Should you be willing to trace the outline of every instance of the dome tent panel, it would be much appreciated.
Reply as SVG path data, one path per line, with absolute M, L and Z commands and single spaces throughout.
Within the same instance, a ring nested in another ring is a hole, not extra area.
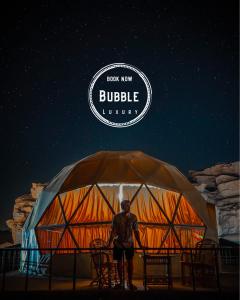
M 94 154 L 86 157 L 74 163 L 71 171 L 62 183 L 60 188 L 58 190 L 59 193 L 63 193 L 68 191 L 75 190 L 81 187 L 88 186 L 97 183 L 97 178 L 102 166 L 103 158 L 102 152 L 98 152 Z
M 29 215 L 23 227 L 23 232 L 28 231 L 35 228 L 39 222 L 47 208 L 48 208 L 55 198 L 55 197 L 58 193 L 63 183 L 69 175 L 73 169 L 75 165 L 76 164 L 72 164 L 63 168 L 50 182 L 43 190 L 39 195 L 35 205 L 32 211 Z M 32 233 L 34 231 L 31 231 L 31 235 Z M 24 245 L 24 240 L 23 243 Z
M 44 229 L 40 228 L 36 228 L 36 230 L 35 230 L 38 243 L 39 247 L 42 248 L 57 248 L 61 238 L 64 231 L 64 227 L 61 227 L 53 226 Z M 42 250 L 41 253 L 44 254 L 46 254 L 50 252 L 47 250 Z
M 82 200 L 85 198 L 90 191 L 91 186 L 87 186 L 79 189 L 60 194 L 57 196 L 61 199 L 60 200 L 65 217 L 67 222 L 69 222 L 71 218 L 77 209 L 79 205 L 81 205 Z
M 120 211 L 121 210 L 120 205 L 120 194 L 119 196 L 120 190 L 120 184 L 99 184 L 98 187 L 101 191 L 103 197 L 104 196 L 105 201 L 109 204 L 109 207 L 111 207 L 112 212 L 116 213 Z
M 107 241 L 109 237 L 111 226 L 111 224 L 97 224 L 93 225 L 89 225 L 83 226 L 85 225 L 79 226 L 71 226 L 71 230 L 75 238 L 75 239 L 78 244 L 80 248 L 89 248 L 92 241 L 96 239 L 102 239 L 103 241 Z M 84 253 L 84 250 L 80 251 Z M 88 252 L 90 251 L 85 251 Z
M 177 191 L 178 187 L 172 177 L 168 170 L 168 164 L 164 162 L 156 160 L 149 156 L 140 152 L 139 151 L 138 155 L 134 156 L 129 162 L 132 168 L 137 174 L 141 174 L 141 178 L 142 178 L 144 183 L 148 185 L 165 188 L 169 190 L 176 191 Z
M 117 157 L 114 152 L 108 151 L 101 151 L 103 152 L 98 152 L 94 155 L 76 163 L 70 175 L 64 182 L 60 189 L 60 193 L 67 191 L 76 189 L 81 187 L 98 183 L 129 183 L 135 183 L 142 182 L 145 180 L 133 171 L 126 161 L 126 154 L 129 152 L 119 152 Z
M 177 235 L 176 236 L 176 232 L 171 228 L 169 228 L 169 230 L 166 235 L 161 246 L 163 248 L 181 248 L 182 246 L 180 241 Z M 175 251 L 176 253 L 176 250 Z
M 167 226 L 163 226 L 147 225 L 139 224 L 139 233 L 141 241 L 143 246 L 150 248 L 159 248 L 161 245 L 167 232 L 169 227 Z M 138 248 L 139 246 L 135 238 L 134 239 L 134 247 Z M 159 253 L 159 250 L 149 250 L 149 252 L 154 253 Z M 147 249 L 146 253 L 148 251 Z
M 66 250 L 63 248 L 77 248 L 79 247 L 72 233 L 70 228 L 68 227 L 66 227 L 61 238 L 57 247 L 60 250 L 56 250 L 57 255 L 58 254 L 62 254 L 71 253 L 73 252 L 70 250 Z M 62 249 L 64 250 L 61 250 Z
M 108 199 L 105 199 L 105 198 L 99 190 L 98 187 L 94 186 L 89 193 L 82 202 L 77 209 L 75 214 L 71 217 L 70 222 L 70 224 L 86 223 L 91 222 L 99 222 L 110 221 L 111 223 L 114 213 L 112 208 L 108 202 Z
M 53 225 L 60 224 L 65 224 L 65 221 L 64 216 L 62 212 L 61 206 L 59 201 L 59 197 L 57 196 L 52 202 L 49 206 L 45 211 L 37 226 L 37 227 Z
M 126 184 L 120 184 L 119 191 L 119 202 L 121 202 L 123 200 L 129 200 L 131 202 L 135 201 L 135 199 L 138 195 L 143 185 L 143 184 L 138 183 L 134 184 L 128 184 L 124 183 Z
M 187 200 L 183 195 L 180 200 L 179 206 L 178 206 L 176 214 L 174 221 L 174 224 L 180 224 L 195 225 L 204 226 L 204 224 L 203 222 L 198 215 L 196 211 L 194 211 L 190 204 L 189 204 Z
M 181 242 L 183 248 L 188 248 L 186 247 L 194 248 L 197 242 L 201 241 L 204 237 L 205 231 L 205 227 L 201 228 L 202 227 L 190 227 L 186 228 L 179 226 L 174 226 L 175 230 L 175 231 Z
M 135 214 L 137 217 L 139 222 L 150 223 L 164 224 L 168 224 L 167 218 L 166 217 L 163 211 L 160 210 L 159 206 L 149 192 L 146 187 L 142 186 L 142 187 L 137 196 L 134 200 L 131 205 L 131 212 Z
M 157 201 L 159 205 L 165 213 L 169 221 L 171 222 L 175 213 L 178 203 L 179 200 L 182 195 L 173 191 L 168 190 L 156 187 L 150 186 L 149 189 L 150 189 L 153 196 Z
M 105 162 L 102 168 L 102 170 L 99 174 L 97 181 L 99 183 L 109 182 L 116 183 L 127 183 L 134 184 L 140 182 L 140 183 L 144 182 L 144 178 L 142 178 L 141 174 L 136 173 L 134 169 L 130 166 L 127 159 L 123 155 L 119 157 L 114 156 L 110 155 L 108 159 L 103 161 Z

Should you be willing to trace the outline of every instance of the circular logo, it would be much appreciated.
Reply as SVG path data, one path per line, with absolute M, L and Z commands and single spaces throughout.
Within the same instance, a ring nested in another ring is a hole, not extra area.
M 121 128 L 131 126 L 139 122 L 146 114 L 150 106 L 152 97 L 152 91 L 150 83 L 145 74 L 137 68 L 131 65 L 123 63 L 115 63 L 106 66 L 99 70 L 93 77 L 90 83 L 88 91 L 88 99 L 91 110 L 97 119 L 108 126 Z

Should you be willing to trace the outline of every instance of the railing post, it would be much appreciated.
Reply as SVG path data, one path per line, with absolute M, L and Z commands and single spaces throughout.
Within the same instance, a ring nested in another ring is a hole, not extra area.
M 29 256 L 30 252 L 29 251 L 31 250 L 27 249 L 26 252 L 27 250 L 27 257 L 26 255 L 27 261 L 27 266 L 25 280 L 25 292 L 27 292 L 28 288 L 28 281 L 29 277 L 28 279 L 29 275 Z
M 50 249 L 50 255 L 49 270 L 49 281 L 48 290 L 51 291 L 52 289 L 52 249 Z
M 2 258 L 3 259 L 2 268 L 3 272 L 2 277 L 2 292 L 6 291 L 5 290 L 5 285 L 6 269 L 6 251 L 3 250 L 2 253 L 3 251 Z
M 102 250 L 100 247 L 100 252 L 98 258 L 99 258 L 98 260 L 99 272 L 98 287 L 100 290 L 103 286 L 103 282 L 102 275 L 103 277 L 102 270 Z
M 216 275 L 217 287 L 219 291 L 220 293 L 221 291 L 220 280 L 219 276 L 219 272 L 218 257 L 218 250 L 219 249 L 215 248 L 215 263 Z
M 108 262 L 107 260 L 108 266 L 108 288 L 111 288 L 112 286 L 112 266 L 113 268 L 111 260 L 108 258 Z
M 124 291 L 125 287 L 125 250 L 123 251 L 122 260 L 122 288 Z
M 18 249 L 16 252 L 16 263 L 15 261 L 16 270 L 19 270 L 20 266 L 20 264 L 21 258 L 20 260 L 21 256 L 21 249 Z
M 197 291 L 196 290 L 195 278 L 194 267 L 193 257 L 192 248 L 190 254 L 191 252 L 191 266 L 192 280 L 193 291 Z
M 76 289 L 76 249 L 74 249 L 74 258 L 73 273 L 73 287 L 72 288 L 74 292 Z
M 168 289 L 171 289 L 172 287 L 172 271 L 171 262 L 171 258 L 169 254 L 169 247 L 167 250 L 167 266 L 168 282 Z
M 17 250 L 15 249 L 14 248 L 12 255 L 12 271 L 14 271 L 16 267 L 16 259 L 17 255 L 16 254 Z
M 146 263 L 146 259 L 145 248 L 143 251 L 143 256 L 144 270 L 144 290 L 147 291 L 147 276 Z

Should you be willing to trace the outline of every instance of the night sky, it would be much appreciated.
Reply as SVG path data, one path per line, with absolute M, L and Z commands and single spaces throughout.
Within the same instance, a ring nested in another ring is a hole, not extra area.
M 1 78 L 0 119 L 1 141 L 0 153 L 1 157 L 1 208 L 0 213 L 1 225 L 11 216 L 15 197 L 30 191 L 31 182 L 47 182 L 66 165 L 101 150 L 140 150 L 175 165 L 185 174 L 191 169 L 201 169 L 219 162 L 230 162 L 238 159 L 238 10 L 236 1 L 95 1 L 48 1 L 16 2 L 8 1 L 8 7 L 1 8 L 1 33 L 0 38 Z M 122 62 L 134 65 L 143 71 L 151 82 L 153 92 L 152 105 L 143 120 L 134 126 L 126 128 L 114 128 L 106 126 L 97 120 L 90 110 L 87 97 L 88 86 L 94 74 L 105 65 L 117 62 Z

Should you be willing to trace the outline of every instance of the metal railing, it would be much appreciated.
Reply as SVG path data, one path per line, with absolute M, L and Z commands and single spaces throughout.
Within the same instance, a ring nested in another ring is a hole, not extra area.
M 77 255 L 87 253 L 98 253 L 99 257 L 97 275 L 98 279 L 97 284 L 99 289 L 104 287 L 104 270 L 103 266 L 105 263 L 102 258 L 102 254 L 113 249 L 107 248 L 21 248 L 6 248 L 0 250 L 0 268 L 1 290 L 2 292 L 6 291 L 6 282 L 9 276 L 10 272 L 19 270 L 21 262 L 22 273 L 24 276 L 24 292 L 29 291 L 29 278 L 32 278 L 33 269 L 37 270 L 35 276 L 41 271 L 44 279 L 48 281 L 47 290 L 52 292 L 53 279 L 55 278 L 53 272 L 53 257 L 61 253 L 72 252 L 68 254 L 73 256 L 71 283 L 71 287 L 72 291 L 77 291 L 76 281 L 80 279 L 77 275 Z M 143 267 L 143 284 L 145 291 L 149 285 L 160 284 L 164 281 L 157 281 L 154 276 L 149 279 L 147 271 L 148 264 L 153 265 L 165 265 L 165 282 L 168 288 L 173 288 L 173 284 L 171 258 L 178 255 L 182 257 L 183 253 L 187 253 L 189 259 L 186 261 L 180 260 L 181 268 L 186 265 L 190 271 L 189 277 L 192 290 L 196 292 L 199 273 L 204 265 L 203 261 L 201 267 L 201 261 L 196 261 L 196 248 L 147 248 L 147 249 L 133 248 L 141 254 Z M 239 247 L 222 247 L 218 248 L 203 248 L 199 250 L 203 253 L 208 253 L 204 251 L 213 251 L 212 271 L 211 275 L 215 281 L 217 290 L 221 292 L 221 285 L 220 278 L 222 265 L 227 264 L 233 265 L 238 271 L 239 259 Z M 39 253 L 48 253 L 42 256 L 46 259 L 37 263 L 31 259 L 31 254 L 37 251 Z M 126 278 L 125 265 L 125 259 L 123 254 L 122 267 L 123 265 L 122 282 L 124 283 Z M 107 279 L 109 283 L 108 288 L 112 287 L 111 276 Z M 18 275 L 18 273 L 12 275 L 13 277 Z M 122 288 L 124 289 L 124 284 Z

